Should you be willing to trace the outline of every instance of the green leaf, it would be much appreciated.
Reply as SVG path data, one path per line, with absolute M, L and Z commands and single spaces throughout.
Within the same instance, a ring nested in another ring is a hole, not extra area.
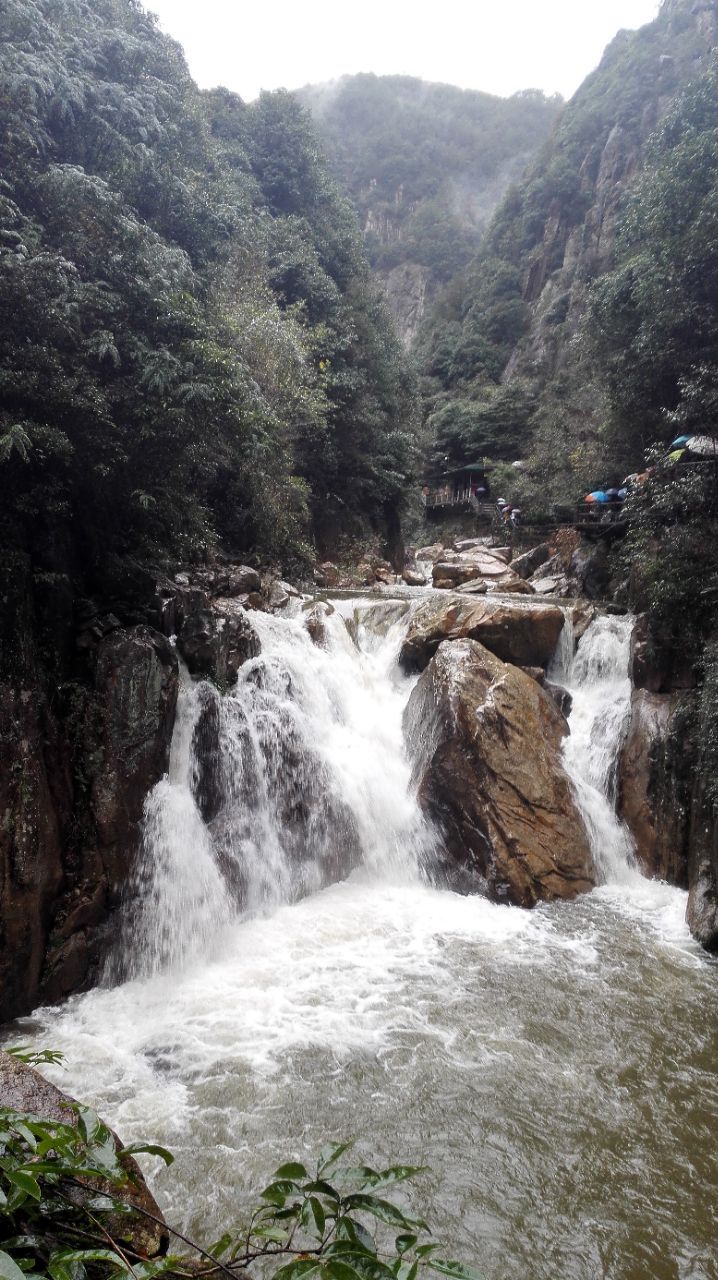
M 347 1209 L 356 1209 L 367 1213 L 391 1226 L 407 1228 L 425 1228 L 425 1224 L 420 1220 L 414 1220 L 407 1217 L 403 1212 L 390 1202 L 371 1195 L 357 1193 L 345 1198 L 344 1204 Z
M 321 1241 L 324 1237 L 326 1221 L 325 1211 L 320 1201 L 315 1196 L 311 1196 L 305 1201 L 301 1215 L 301 1224 L 305 1231 L 314 1236 Z
M 329 1280 L 361 1280 L 360 1274 L 355 1268 L 339 1258 L 331 1257 L 329 1260 L 324 1262 L 322 1266 L 322 1275 L 331 1279 Z
M 313 1193 L 321 1195 L 338 1203 L 341 1198 L 337 1190 L 324 1180 L 319 1179 L 312 1182 L 306 1183 L 302 1189 L 306 1192 Z
M 460 1262 L 431 1258 L 428 1263 L 429 1267 L 436 1272 L 452 1277 L 456 1280 L 484 1280 L 483 1276 L 478 1272 L 472 1268 Z
M 273 1179 L 276 1180 L 289 1179 L 294 1181 L 308 1177 L 308 1172 L 303 1164 L 295 1162 L 289 1162 L 284 1164 L 274 1172 Z
M 318 1176 L 326 1172 L 341 1156 L 347 1150 L 354 1145 L 355 1139 L 353 1138 L 343 1143 L 337 1144 L 328 1144 L 321 1150 L 317 1167 L 317 1172 Z
M 410 1234 L 401 1234 L 396 1237 L 395 1242 L 395 1247 L 398 1254 L 402 1255 L 417 1244 L 418 1236 Z
M 289 1195 L 299 1193 L 299 1188 L 295 1182 L 287 1180 L 281 1180 L 270 1183 L 261 1193 L 261 1198 L 269 1201 L 273 1204 L 283 1207 Z
M 407 1262 L 402 1262 L 397 1273 L 398 1280 L 416 1280 L 419 1266 L 419 1259 L 411 1263 Z
M 24 1280 L 24 1273 L 10 1255 L 0 1249 L 0 1277 L 3 1280 Z
M 4 1170 L 7 1178 L 11 1184 L 29 1196 L 38 1201 L 41 1199 L 41 1192 L 35 1175 L 26 1169 L 6 1169 Z
M 234 1238 L 230 1233 L 225 1233 L 216 1241 L 208 1247 L 207 1252 L 213 1257 L 219 1259 L 232 1245 Z
M 136 1143 L 121 1149 L 120 1155 L 127 1155 L 131 1156 L 144 1153 L 157 1156 L 163 1160 L 166 1166 L 170 1166 L 174 1162 L 175 1156 L 162 1146 L 155 1144 Z
M 282 1244 L 287 1241 L 289 1234 L 286 1230 L 266 1224 L 252 1229 L 251 1234 L 251 1238 L 258 1238 Z
M 426 1257 L 436 1250 L 440 1246 L 437 1244 L 426 1244 L 416 1248 L 416 1253 L 418 1257 Z
M 300 1280 L 320 1270 L 321 1264 L 318 1260 L 310 1258 L 301 1258 L 301 1257 L 280 1268 L 273 1276 L 273 1280 Z

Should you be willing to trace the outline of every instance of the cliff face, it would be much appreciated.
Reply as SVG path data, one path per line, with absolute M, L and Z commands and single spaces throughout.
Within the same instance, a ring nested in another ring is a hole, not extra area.
M 600 64 L 569 103 L 550 142 L 519 190 L 513 210 L 504 206 L 487 236 L 490 250 L 507 253 L 521 267 L 524 299 L 531 308 L 527 335 L 517 344 L 503 377 L 525 375 L 545 381 L 577 364 L 574 339 L 585 313 L 587 285 L 613 265 L 617 221 L 623 196 L 641 167 L 646 142 L 665 115 L 676 95 L 705 64 L 718 39 L 718 7 L 714 0 L 666 0 L 656 21 L 636 32 L 620 32 L 607 49 Z
M 463 269 L 477 250 L 486 226 L 511 183 L 516 181 L 553 126 L 561 102 L 531 91 L 505 99 L 443 85 L 430 84 L 411 77 L 362 75 L 344 78 L 335 84 L 306 87 L 298 96 L 310 107 L 334 169 L 357 210 L 373 270 L 383 285 L 404 344 L 411 346 L 423 321 L 430 315 L 437 291 Z
M 184 574 L 175 582 L 130 562 L 121 563 L 95 599 L 77 596 L 65 574 L 34 576 L 26 559 L 18 555 L 3 564 L 0 646 L 0 1022 L 29 1011 L 40 1003 L 58 1000 L 93 980 L 111 939 L 110 923 L 128 885 L 138 847 L 145 797 L 167 770 L 178 690 L 178 649 L 190 670 L 224 685 L 232 683 L 242 662 L 259 651 L 257 637 L 237 597 L 261 585 L 258 573 L 246 568 L 198 572 L 192 584 Z M 233 597 L 222 606 L 214 597 Z

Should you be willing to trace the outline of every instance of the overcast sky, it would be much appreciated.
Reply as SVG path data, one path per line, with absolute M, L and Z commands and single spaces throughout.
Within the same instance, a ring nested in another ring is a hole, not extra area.
M 504 95 L 529 87 L 570 96 L 599 60 L 605 46 L 620 28 L 634 28 L 654 18 L 659 8 L 659 0 L 453 0 L 363 0 L 349 4 L 336 0 L 146 0 L 147 7 L 157 14 L 163 28 L 183 44 L 193 76 L 204 89 L 222 83 L 249 101 L 263 88 L 294 88 L 361 71 L 407 74 Z

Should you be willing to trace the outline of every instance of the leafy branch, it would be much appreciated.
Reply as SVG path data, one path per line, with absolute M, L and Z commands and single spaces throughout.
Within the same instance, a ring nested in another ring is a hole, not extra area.
M 132 1156 L 144 1151 L 172 1164 L 172 1154 L 156 1144 L 120 1145 L 110 1130 L 89 1107 L 67 1102 L 67 1121 L 44 1118 L 0 1108 L 0 1280 L 151 1280 L 163 1274 L 210 1278 L 221 1273 L 233 1280 L 241 1273 L 254 1272 L 281 1280 L 416 1280 L 421 1270 L 447 1275 L 457 1280 L 479 1280 L 477 1273 L 462 1263 L 441 1258 L 427 1225 L 393 1200 L 394 1191 L 424 1171 L 420 1167 L 399 1165 L 381 1169 L 341 1162 L 353 1146 L 351 1142 L 328 1144 L 312 1168 L 294 1160 L 277 1167 L 247 1225 L 203 1247 L 129 1196 L 139 1183 Z M 146 1220 L 168 1232 L 184 1250 L 148 1257 L 141 1227 Z M 37 1061 L 38 1056 L 19 1048 L 14 1055 L 22 1061 Z M 58 1054 L 42 1055 L 39 1060 L 57 1062 Z

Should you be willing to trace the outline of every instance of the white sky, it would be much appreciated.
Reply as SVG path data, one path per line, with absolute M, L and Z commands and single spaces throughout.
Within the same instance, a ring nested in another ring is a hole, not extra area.
M 656 16 L 660 0 L 472 0 L 363 0 L 349 4 L 336 0 L 145 0 L 146 6 L 159 16 L 162 28 L 182 43 L 193 75 L 203 89 L 222 83 L 249 101 L 263 88 L 294 88 L 361 71 L 406 74 L 504 95 L 529 87 L 570 96 L 598 62 L 607 43 L 620 28 L 636 28 Z

